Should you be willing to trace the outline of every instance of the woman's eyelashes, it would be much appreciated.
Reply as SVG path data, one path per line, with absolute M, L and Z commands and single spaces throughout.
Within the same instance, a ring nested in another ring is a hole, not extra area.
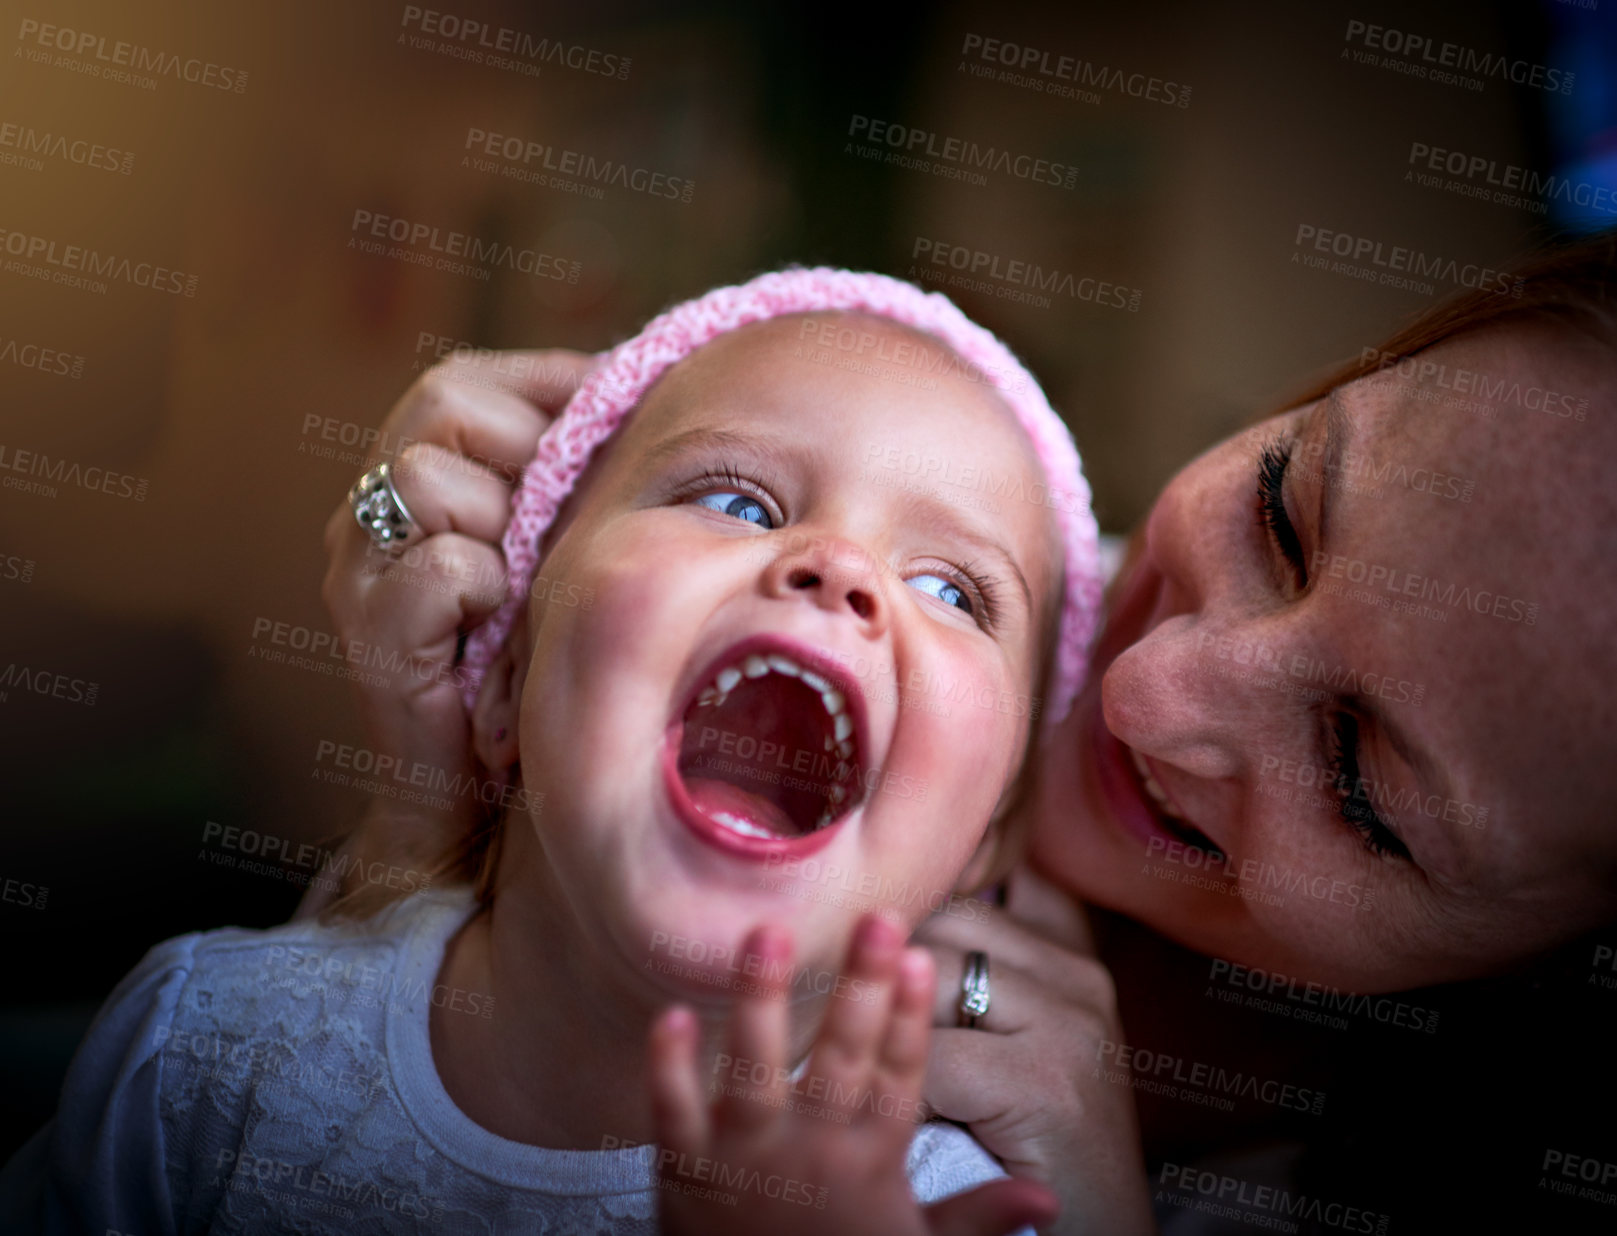
M 1305 556 L 1297 530 L 1287 510 L 1284 498 L 1284 480 L 1291 460 L 1295 442 L 1290 438 L 1277 438 L 1266 444 L 1259 457 L 1257 467 L 1257 518 L 1269 541 L 1283 557 L 1298 588 L 1305 588 L 1308 581 Z
M 1359 832 L 1366 848 L 1375 854 L 1410 860 L 1412 855 L 1404 842 L 1387 825 L 1378 814 L 1373 802 L 1374 782 L 1365 778 L 1361 771 L 1359 748 L 1359 722 L 1351 713 L 1339 712 L 1329 719 L 1327 731 L 1327 763 L 1342 818 Z

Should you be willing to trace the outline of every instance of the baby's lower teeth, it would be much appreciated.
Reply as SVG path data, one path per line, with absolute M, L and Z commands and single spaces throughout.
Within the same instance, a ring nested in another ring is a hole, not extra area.
M 714 819 L 735 831 L 745 835 L 769 839 L 773 839 L 775 835 L 756 825 L 751 821 L 742 817 L 738 817 L 726 812 L 719 812 L 714 815 Z

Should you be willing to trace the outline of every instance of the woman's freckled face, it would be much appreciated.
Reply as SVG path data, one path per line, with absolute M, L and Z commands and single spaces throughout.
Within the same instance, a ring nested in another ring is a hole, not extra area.
M 1216 447 L 1178 473 L 1151 510 L 1140 555 L 1120 581 L 1091 679 L 1055 749 L 1081 752 L 1066 778 L 1046 777 L 1035 823 L 1035 858 L 1080 896 L 1125 913 L 1202 953 L 1360 991 L 1392 990 L 1490 973 L 1596 925 L 1612 909 L 1609 736 L 1617 722 L 1609 622 L 1616 503 L 1602 476 L 1614 451 L 1612 369 L 1605 349 L 1520 325 L 1460 337 L 1422 355 L 1448 368 L 1489 375 L 1510 390 L 1550 390 L 1589 400 L 1586 421 L 1530 411 L 1528 396 L 1487 415 L 1458 406 L 1435 386 L 1385 372 L 1350 384 L 1330 400 L 1277 417 Z M 1176 809 L 1224 856 L 1125 831 L 1107 807 L 1089 737 L 1100 726 L 1141 756 Z M 1280 494 L 1301 571 L 1259 519 L 1259 457 L 1276 441 L 1291 452 Z M 1336 762 L 1345 736 L 1358 787 L 1344 818 Z M 1393 839 L 1371 828 L 1366 804 Z
M 1016 421 L 988 387 L 941 375 L 925 390 L 904 370 L 872 375 L 805 357 L 803 316 L 750 325 L 713 341 L 667 372 L 591 466 L 540 569 L 548 589 L 531 603 L 519 642 L 520 744 L 524 784 L 542 804 L 532 823 L 555 883 L 595 942 L 640 969 L 654 939 L 684 938 L 731 949 L 763 917 L 792 924 L 802 963 L 835 971 L 857 914 L 878 907 L 913 926 L 955 888 L 1027 749 L 1028 715 L 975 702 L 1030 699 L 1044 618 L 1059 582 L 1060 553 L 1050 512 L 1032 503 L 925 490 L 885 463 L 895 449 L 971 462 L 1032 488 L 1043 474 Z M 766 632 L 830 655 L 862 691 L 869 732 L 860 753 L 869 789 L 862 805 L 807 865 L 739 860 L 696 838 L 669 808 L 660 755 L 695 675 L 741 640 Z M 879 319 L 856 317 L 858 328 L 938 350 L 942 345 Z M 589 596 L 589 609 L 546 597 Z

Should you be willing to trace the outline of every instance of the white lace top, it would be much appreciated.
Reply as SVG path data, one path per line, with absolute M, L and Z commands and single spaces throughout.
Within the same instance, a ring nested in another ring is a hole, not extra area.
M 469 894 L 417 894 L 365 924 L 294 923 L 266 931 L 226 929 L 179 937 L 156 946 L 113 993 L 93 1024 L 69 1071 L 57 1117 L 16 1155 L 0 1176 L 0 1231 L 145 1236 L 173 1233 L 653 1233 L 656 1229 L 654 1147 L 582 1152 L 545 1149 L 500 1138 L 462 1114 L 442 1087 L 432 1061 L 427 1017 L 433 1000 L 475 1017 L 493 1012 L 485 997 L 436 986 L 446 943 L 473 910 Z M 969 1134 L 947 1123 L 920 1126 L 907 1159 L 913 1190 L 929 1202 L 1005 1174 Z

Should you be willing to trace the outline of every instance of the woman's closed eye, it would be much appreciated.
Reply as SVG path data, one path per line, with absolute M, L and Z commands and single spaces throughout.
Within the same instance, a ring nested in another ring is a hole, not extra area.
M 756 524 L 766 529 L 773 529 L 775 525 L 770 514 L 761 501 L 752 495 L 730 491 L 717 491 L 700 495 L 694 499 L 696 504 L 743 521 Z

